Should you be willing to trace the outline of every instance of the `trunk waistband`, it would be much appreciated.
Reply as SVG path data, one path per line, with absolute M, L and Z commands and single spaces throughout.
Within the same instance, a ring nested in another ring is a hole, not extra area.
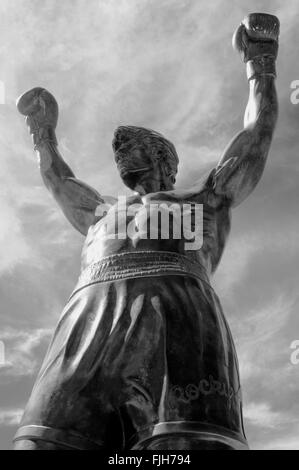
M 95 283 L 108 282 L 132 278 L 151 277 L 167 275 L 181 275 L 193 277 L 205 282 L 210 286 L 208 277 L 205 268 L 197 261 L 195 261 L 181 254 L 170 252 L 144 251 L 136 252 L 124 252 L 104 257 L 99 262 L 89 265 L 81 274 L 77 284 L 70 298 L 77 292 L 83 288 Z

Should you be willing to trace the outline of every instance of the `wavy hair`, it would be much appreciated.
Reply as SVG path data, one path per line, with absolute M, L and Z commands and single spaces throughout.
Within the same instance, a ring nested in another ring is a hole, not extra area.
M 134 126 L 119 126 L 115 132 L 115 136 L 112 143 L 114 152 L 117 148 L 117 143 L 126 140 L 136 140 L 136 142 L 140 141 L 148 144 L 152 151 L 152 157 L 163 160 L 168 169 L 167 174 L 170 176 L 176 176 L 179 160 L 176 150 L 173 144 L 161 134 L 151 129 Z

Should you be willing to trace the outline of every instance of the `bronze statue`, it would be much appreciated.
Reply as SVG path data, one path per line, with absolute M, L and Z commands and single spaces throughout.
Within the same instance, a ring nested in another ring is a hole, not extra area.
M 249 82 L 249 99 L 245 114 L 244 128 L 227 147 L 217 166 L 201 182 L 184 191 L 174 189 L 178 158 L 174 145 L 156 132 L 135 126 L 119 127 L 115 133 L 113 143 L 115 160 L 123 182 L 135 192 L 126 200 L 126 210 L 137 204 L 143 209 L 157 202 L 196 205 L 203 206 L 203 246 L 197 250 L 186 250 L 183 238 L 155 236 L 151 238 L 123 236 L 119 237 L 117 223 L 113 228 L 117 233 L 108 233 L 112 226 L 105 224 L 108 216 L 119 217 L 119 207 L 116 201 L 105 211 L 100 211 L 107 201 L 96 191 L 76 178 L 59 153 L 55 133 L 58 115 L 58 106 L 53 96 L 43 88 L 36 88 L 21 96 L 17 104 L 19 111 L 26 117 L 39 159 L 42 178 L 72 225 L 87 237 L 83 248 L 81 276 L 62 314 L 15 438 L 15 449 L 88 449 L 116 451 L 132 449 L 166 450 L 215 449 L 248 449 L 242 418 L 242 401 L 236 352 L 231 335 L 218 299 L 208 280 L 219 263 L 230 228 L 231 209 L 239 204 L 252 192 L 262 175 L 272 139 L 278 112 L 275 84 L 275 64 L 278 48 L 279 22 L 275 16 L 255 12 L 248 16 L 237 29 L 233 39 L 234 47 L 243 55 Z M 133 215 L 126 212 L 126 224 L 135 224 L 139 214 L 138 210 Z M 156 231 L 161 230 L 157 221 Z

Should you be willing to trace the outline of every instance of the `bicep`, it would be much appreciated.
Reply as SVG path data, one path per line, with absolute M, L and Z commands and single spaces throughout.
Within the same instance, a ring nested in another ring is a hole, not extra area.
M 262 176 L 271 142 L 271 135 L 265 132 L 264 135 L 252 131 L 244 130 L 235 138 L 225 152 L 218 165 L 215 170 L 213 181 L 213 188 L 216 195 L 225 197 L 230 203 L 232 207 L 239 205 L 242 201 L 246 199 L 255 188 Z
M 224 197 L 230 204 L 233 207 L 237 206 L 247 198 L 255 188 L 262 176 L 266 161 L 266 159 L 255 156 L 240 160 L 238 157 L 232 157 L 223 164 L 223 165 L 216 168 L 213 178 L 213 189 L 216 195 Z
M 86 235 L 90 226 L 96 222 L 97 218 L 96 212 L 98 207 L 105 202 L 102 196 L 95 190 L 88 185 L 73 177 L 61 178 L 61 183 L 55 188 L 54 197 L 61 208 L 64 214 L 72 225 L 82 234 Z

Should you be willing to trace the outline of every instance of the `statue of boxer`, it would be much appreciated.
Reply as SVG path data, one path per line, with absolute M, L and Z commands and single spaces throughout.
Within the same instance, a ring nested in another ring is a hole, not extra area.
M 68 449 L 121 451 L 131 449 L 167 450 L 214 449 L 248 449 L 242 418 L 242 403 L 237 358 L 232 338 L 218 299 L 208 280 L 219 263 L 230 228 L 231 209 L 237 206 L 251 193 L 262 176 L 273 135 L 278 112 L 275 84 L 275 64 L 278 48 L 279 22 L 275 16 L 255 12 L 248 16 L 238 28 L 233 38 L 233 45 L 242 55 L 246 66 L 249 85 L 249 99 L 245 114 L 244 128 L 229 144 L 217 165 L 202 182 L 180 192 L 174 188 L 178 159 L 174 146 L 157 132 L 133 126 L 121 126 L 115 132 L 113 146 L 116 163 L 123 181 L 134 192 L 127 202 L 128 207 L 137 203 L 144 208 L 155 202 L 203 205 L 203 246 L 197 251 L 185 250 L 184 239 L 141 238 L 119 237 L 100 230 L 108 214 L 97 211 L 106 201 L 98 192 L 76 178 L 59 153 L 55 133 L 59 109 L 54 97 L 43 88 L 36 88 L 22 95 L 17 103 L 18 109 L 26 118 L 32 135 L 44 182 L 73 226 L 87 237 L 83 250 L 81 276 L 62 314 L 15 438 L 15 449 Z M 116 202 L 109 210 L 117 216 L 118 206 Z

